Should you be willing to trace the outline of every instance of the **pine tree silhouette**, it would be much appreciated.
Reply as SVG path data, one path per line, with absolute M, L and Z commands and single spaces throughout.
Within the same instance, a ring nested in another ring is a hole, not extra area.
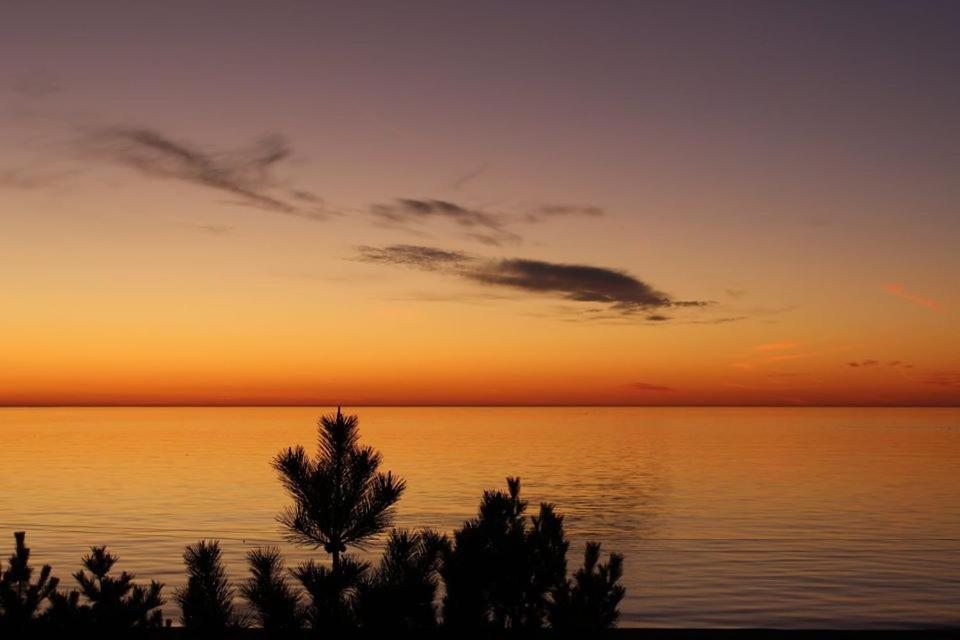
M 541 504 L 539 514 L 528 523 L 525 514 L 527 503 L 520 499 L 520 478 L 508 478 L 508 492 L 488 491 L 484 493 L 477 517 L 464 523 L 463 527 L 454 533 L 454 544 L 445 555 L 442 572 L 446 589 L 443 611 L 445 624 L 466 629 L 507 629 L 540 628 L 544 625 L 555 597 L 565 586 L 567 540 L 564 535 L 562 519 L 548 503 Z
M 188 575 L 187 585 L 176 592 L 176 599 L 182 610 L 181 621 L 186 629 L 208 637 L 223 634 L 226 630 L 240 626 L 241 620 L 235 612 L 233 604 L 234 590 L 230 587 L 222 560 L 222 553 L 218 541 L 201 541 L 186 547 L 183 556 Z
M 283 512 L 279 518 L 290 541 L 323 549 L 332 556 L 333 570 L 339 569 L 342 554 L 350 545 L 362 548 L 368 544 L 370 538 L 387 529 L 393 521 L 394 507 L 405 489 L 405 482 L 389 473 L 378 472 L 383 457 L 372 448 L 358 445 L 358 420 L 356 416 L 344 416 L 338 407 L 337 415 L 321 417 L 319 428 L 319 450 L 316 460 L 311 460 L 303 447 L 290 448 L 278 455 L 273 463 L 285 487 L 294 500 L 294 505 Z
M 405 530 L 393 530 L 390 535 L 382 558 L 372 577 L 361 584 L 357 591 L 355 608 L 359 625 L 365 629 L 374 629 L 383 631 L 429 629 L 437 626 L 437 614 L 435 603 L 439 580 L 438 570 L 441 557 L 449 548 L 449 539 L 430 530 L 418 532 L 409 532 Z
M 251 603 L 256 620 L 265 631 L 279 633 L 289 632 L 302 628 L 301 599 L 299 593 L 293 590 L 286 580 L 284 566 L 279 550 L 272 547 L 264 549 L 254 549 L 248 553 L 247 558 L 251 575 L 240 588 L 242 595 Z
M 91 553 L 82 559 L 84 568 L 72 575 L 81 589 L 57 597 L 51 612 L 53 626 L 88 627 L 99 631 L 116 632 L 159 627 L 164 626 L 160 608 L 164 602 L 161 593 L 163 584 L 153 581 L 146 587 L 133 583 L 135 576 L 124 571 L 117 577 L 108 575 L 119 558 L 107 552 L 106 547 L 91 547 Z M 81 594 L 90 604 L 79 604 L 79 598 Z
M 10 557 L 7 569 L 0 571 L 0 630 L 11 632 L 23 632 L 35 621 L 44 602 L 55 594 L 59 580 L 51 575 L 52 568 L 44 564 L 36 581 L 32 583 L 33 569 L 29 564 L 30 550 L 25 544 L 25 532 L 15 532 L 15 552 Z
M 562 630 L 583 631 L 608 629 L 614 627 L 619 616 L 618 606 L 625 594 L 625 589 L 619 582 L 623 574 L 623 556 L 619 554 L 610 554 L 607 564 L 599 563 L 601 547 L 600 543 L 590 542 L 586 545 L 584 557 L 584 566 L 575 573 L 572 583 L 562 592 L 551 614 L 551 625 Z

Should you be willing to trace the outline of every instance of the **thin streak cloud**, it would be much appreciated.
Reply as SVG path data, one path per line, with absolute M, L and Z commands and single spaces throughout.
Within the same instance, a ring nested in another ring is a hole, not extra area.
M 924 307 L 938 312 L 941 308 L 939 303 L 929 298 L 923 297 L 907 291 L 903 285 L 898 283 L 887 283 L 882 288 L 888 293 L 916 305 Z
M 282 190 L 280 182 L 274 177 L 274 169 L 290 156 L 293 150 L 282 136 L 270 136 L 259 139 L 249 147 L 226 152 L 214 153 L 184 142 L 177 141 L 153 129 L 130 127 L 113 127 L 98 130 L 85 136 L 81 143 L 82 151 L 108 162 L 130 168 L 150 177 L 178 180 L 210 188 L 239 198 L 243 204 L 270 211 L 317 221 L 326 219 L 328 215 L 319 204 L 319 198 L 306 190 Z

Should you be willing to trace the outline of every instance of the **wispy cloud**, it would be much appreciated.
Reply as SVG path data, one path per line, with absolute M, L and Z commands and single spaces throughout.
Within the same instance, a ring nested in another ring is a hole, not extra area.
M 630 385 L 631 388 L 638 391 L 649 392 L 671 392 L 675 390 L 671 387 L 643 382 L 635 382 Z
M 470 182 L 481 176 L 489 170 L 489 163 L 482 163 L 454 180 L 451 186 L 455 190 L 460 190 Z
M 960 371 L 936 371 L 927 374 L 921 379 L 921 383 L 929 385 L 952 388 L 960 388 Z
M 862 359 L 857 361 L 850 361 L 846 362 L 846 365 L 852 368 L 880 367 L 884 366 L 894 368 L 898 368 L 909 369 L 913 368 L 913 364 L 906 363 L 900 360 L 892 360 L 884 362 L 874 359 Z
M 566 264 L 526 259 L 488 259 L 462 252 L 412 245 L 393 245 L 385 247 L 359 247 L 359 259 L 363 261 L 409 267 L 427 271 L 434 271 L 484 285 L 503 289 L 548 295 L 575 302 L 600 304 L 604 309 L 623 315 L 632 315 L 642 311 L 647 314 L 646 320 L 661 321 L 670 319 L 657 311 L 670 308 L 706 306 L 707 302 L 676 300 L 624 271 L 587 265 Z
M 933 310 L 941 310 L 940 304 L 932 299 L 920 296 L 910 292 L 901 284 L 897 283 L 888 283 L 883 286 L 883 290 L 892 295 L 917 305 Z
M 430 220 L 447 220 L 459 226 L 471 229 L 470 236 L 487 244 L 496 245 L 507 241 L 518 242 L 521 236 L 506 229 L 503 216 L 445 200 L 429 199 L 399 198 L 389 203 L 373 204 L 369 211 L 382 221 L 396 225 L 421 224 Z
M 230 225 L 210 224 L 200 224 L 195 227 L 206 234 L 217 236 L 223 236 L 231 233 L 234 229 L 234 227 Z
M 112 163 L 134 169 L 147 176 L 178 180 L 210 188 L 238 198 L 241 203 L 266 210 L 312 220 L 325 220 L 329 214 L 323 210 L 321 200 L 309 191 L 297 189 L 286 189 L 274 175 L 275 168 L 291 155 L 291 147 L 282 136 L 270 136 L 261 138 L 248 147 L 225 152 L 212 152 L 195 145 L 174 139 L 153 129 L 132 127 L 111 127 L 90 132 L 81 140 L 81 147 L 84 152 Z
M 465 263 L 473 262 L 475 259 L 466 253 L 416 245 L 401 245 L 381 247 L 362 246 L 358 248 L 361 261 L 385 264 L 398 265 L 433 271 L 458 267 Z
M 564 205 L 543 205 L 532 210 L 526 213 L 523 219 L 527 222 L 532 223 L 537 223 L 560 217 L 590 217 L 597 218 L 605 215 L 605 210 L 596 206 Z
M 489 246 L 500 246 L 506 243 L 520 243 L 523 236 L 509 228 L 519 223 L 542 223 L 562 217 L 599 217 L 606 214 L 601 207 L 581 205 L 545 204 L 520 212 L 491 211 L 486 209 L 441 199 L 425 198 L 399 198 L 389 202 L 373 204 L 369 212 L 382 223 L 400 227 L 419 227 L 431 221 L 447 221 L 469 230 L 464 236 Z
M 765 352 L 771 352 L 793 350 L 798 348 L 799 344 L 793 341 L 788 340 L 779 342 L 760 344 L 755 346 L 753 350 Z
M 45 98 L 62 90 L 62 87 L 58 77 L 51 73 L 44 71 L 34 71 L 21 74 L 15 78 L 11 87 L 15 95 L 17 95 L 34 100 Z
M 37 190 L 60 186 L 66 179 L 77 172 L 72 170 L 40 170 L 25 168 L 0 169 L 0 188 L 5 188 L 23 190 Z

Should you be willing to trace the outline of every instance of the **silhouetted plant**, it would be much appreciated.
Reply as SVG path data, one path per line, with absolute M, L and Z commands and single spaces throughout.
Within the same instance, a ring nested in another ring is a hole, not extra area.
M 566 554 L 568 543 L 564 535 L 562 520 L 550 504 L 541 503 L 539 515 L 531 519 L 529 526 L 525 514 L 527 503 L 519 498 L 520 482 L 518 478 L 508 478 L 508 492 L 488 491 L 484 493 L 478 515 L 454 533 L 454 546 L 446 552 L 441 573 L 444 579 L 447 593 L 444 599 L 444 622 L 450 626 L 470 629 L 487 628 L 538 628 L 544 626 L 555 598 L 566 586 Z
M 412 533 L 405 530 L 393 530 L 390 535 L 382 558 L 373 576 L 358 586 L 355 609 L 360 626 L 367 629 L 399 630 L 428 629 L 437 626 L 437 613 L 435 605 L 438 585 L 438 567 L 443 554 L 449 550 L 449 539 L 430 530 Z
M 378 473 L 382 458 L 373 448 L 358 445 L 358 420 L 356 416 L 344 416 L 338 408 L 336 416 L 322 416 L 319 427 L 319 449 L 317 458 L 313 461 L 302 447 L 290 448 L 278 455 L 273 463 L 285 487 L 294 500 L 294 505 L 283 512 L 279 519 L 286 529 L 288 539 L 296 543 L 322 548 L 332 556 L 333 568 L 337 569 L 347 546 L 364 547 L 372 537 L 388 528 L 392 523 L 395 505 L 406 487 L 404 481 L 388 473 Z
M 310 626 L 315 632 L 342 631 L 356 628 L 357 622 L 354 612 L 354 602 L 358 588 L 370 565 L 358 561 L 350 556 L 343 556 L 334 568 L 329 568 L 310 561 L 299 566 L 292 572 L 309 596 L 309 601 L 305 609 L 305 615 Z
M 73 575 L 81 590 L 58 595 L 51 609 L 51 622 L 58 627 L 80 627 L 87 626 L 104 631 L 120 631 L 161 627 L 163 623 L 160 608 L 164 602 L 161 593 L 163 585 L 153 580 L 146 588 L 134 583 L 134 575 L 123 572 L 117 577 L 108 575 L 119 558 L 107 552 L 105 547 L 91 547 L 91 553 L 83 558 L 83 564 L 89 575 L 82 569 Z M 81 593 L 90 604 L 79 604 L 79 597 Z
M 255 613 L 255 617 L 260 626 L 266 631 L 279 633 L 292 631 L 301 628 L 302 617 L 300 609 L 300 595 L 290 587 L 286 579 L 283 563 L 279 550 L 275 548 L 254 549 L 246 555 L 251 575 L 240 588 L 241 593 L 250 603 Z
M 188 576 L 187 585 L 176 592 L 176 599 L 182 610 L 181 622 L 187 630 L 208 636 L 222 633 L 228 629 L 240 626 L 241 621 L 234 610 L 233 604 L 234 590 L 230 587 L 222 560 L 221 548 L 218 541 L 201 541 L 186 547 L 183 556 Z
M 0 571 L 0 630 L 11 632 L 21 632 L 27 629 L 37 618 L 43 603 L 55 593 L 59 580 L 51 575 L 51 567 L 44 564 L 36 581 L 32 583 L 33 569 L 29 564 L 30 549 L 25 545 L 25 532 L 15 532 L 15 552 L 10 557 L 7 569 Z
M 572 583 L 561 593 L 551 614 L 552 626 L 559 629 L 580 631 L 599 630 L 611 628 L 615 625 L 619 615 L 618 607 L 625 594 L 625 589 L 619 582 L 623 574 L 623 556 L 619 554 L 610 554 L 607 564 L 599 563 L 601 544 L 590 541 L 585 547 L 584 566 L 575 573 Z

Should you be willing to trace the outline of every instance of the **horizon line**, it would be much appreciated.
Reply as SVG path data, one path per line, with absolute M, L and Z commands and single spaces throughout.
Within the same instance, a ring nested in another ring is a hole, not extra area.
M 196 403 L 39 403 L 35 404 L 13 403 L 8 404 L 0 402 L 0 409 L 84 408 L 318 408 L 341 407 L 372 408 L 888 408 L 892 409 L 943 408 L 960 408 L 960 403 L 946 404 L 874 404 L 852 403 L 806 404 L 767 403 L 681 404 L 563 403 L 426 403 L 416 404 L 370 403 L 351 404 L 347 403 L 212 403 L 208 402 Z

